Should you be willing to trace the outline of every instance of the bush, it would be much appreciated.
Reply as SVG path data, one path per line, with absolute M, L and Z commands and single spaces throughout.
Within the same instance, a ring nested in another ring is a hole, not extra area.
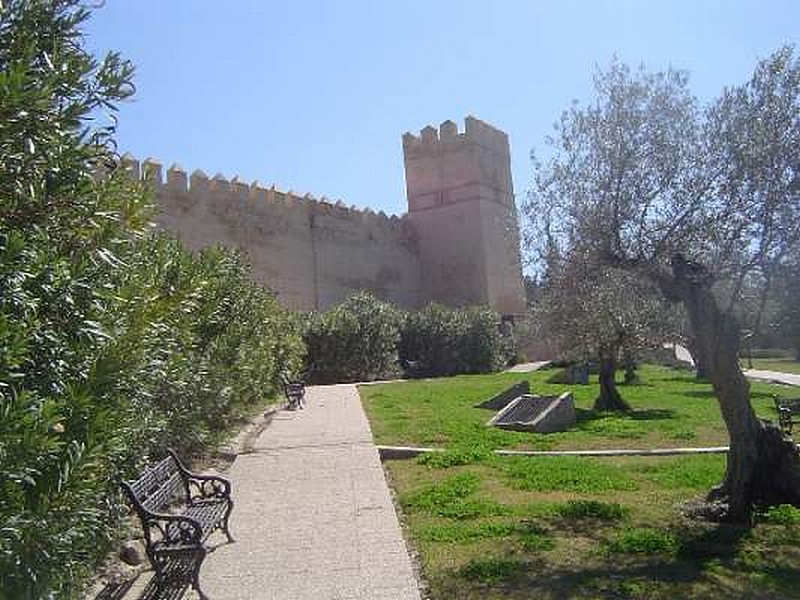
M 381 301 L 363 290 L 352 295 L 343 303 L 323 312 L 310 314 L 304 335 L 307 352 L 307 366 L 310 380 L 316 383 L 350 382 L 372 380 L 392 376 L 398 372 L 397 346 L 399 338 L 400 312 L 390 304 Z
M 216 441 L 236 418 L 272 392 L 279 370 L 300 365 L 302 345 L 295 323 L 269 292 L 249 282 L 247 269 L 234 253 L 211 249 L 194 257 L 169 238 L 149 235 L 153 207 L 146 189 L 117 169 L 112 146 L 113 123 L 103 128 L 98 119 L 131 93 L 132 67 L 112 53 L 99 63 L 81 47 L 80 27 L 89 13 L 78 0 L 32 2 L 9 0 L 0 6 L 0 380 L 0 598 L 78 598 L 83 578 L 101 562 L 113 542 L 122 504 L 115 477 L 128 478 L 170 445 L 186 453 Z
M 463 373 L 486 373 L 500 369 L 515 353 L 512 334 L 502 336 L 498 326 L 499 316 L 487 308 L 476 307 L 465 309 L 452 309 L 433 303 L 421 310 L 407 314 L 401 330 L 399 352 L 401 360 L 415 365 L 415 374 L 422 376 L 445 376 Z

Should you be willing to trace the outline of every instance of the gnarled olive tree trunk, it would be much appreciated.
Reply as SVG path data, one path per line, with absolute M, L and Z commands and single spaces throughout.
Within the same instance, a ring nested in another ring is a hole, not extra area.
M 693 336 L 687 340 L 687 348 L 694 362 L 696 373 L 696 378 L 699 380 L 708 381 L 708 370 L 705 357 L 697 350 L 697 343 Z
M 617 367 L 617 359 L 618 349 L 609 347 L 601 347 L 600 352 L 600 363 L 599 374 L 600 394 L 596 400 L 593 408 L 596 411 L 625 411 L 630 410 L 630 406 L 626 403 L 619 393 L 616 384 L 615 379 Z
M 749 385 L 739 366 L 738 355 L 740 340 L 740 329 L 733 316 L 721 311 L 711 290 L 711 284 L 698 268 L 681 257 L 675 257 L 672 264 L 673 277 L 668 282 L 660 281 L 666 294 L 684 303 L 694 334 L 695 348 L 704 363 L 730 437 L 730 449 L 725 476 L 721 484 L 709 493 L 708 500 L 717 503 L 719 509 L 714 516 L 727 521 L 748 522 L 753 505 L 769 505 L 788 503 L 800 507 L 800 457 L 794 443 L 784 436 L 774 424 L 757 418 L 750 402 Z

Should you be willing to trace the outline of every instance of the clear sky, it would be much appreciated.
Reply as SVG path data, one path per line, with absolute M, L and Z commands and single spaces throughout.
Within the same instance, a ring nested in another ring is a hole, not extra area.
M 316 195 L 396 214 L 406 211 L 401 134 L 452 118 L 463 129 L 463 117 L 471 114 L 504 130 L 510 135 L 514 184 L 519 199 L 531 183 L 530 150 L 541 153 L 553 123 L 573 99 L 589 100 L 594 69 L 607 65 L 615 54 L 623 61 L 657 70 L 672 67 L 689 70 L 692 90 L 701 99 L 712 99 L 724 86 L 745 82 L 757 62 L 781 45 L 800 40 L 800 0 L 650 1 L 645 0 L 459 1 L 414 0 L 380 1 L 229 0 L 110 0 L 96 12 L 87 29 L 89 47 L 97 51 L 118 50 L 137 65 L 136 98 L 122 107 L 118 137 L 120 150 L 207 172 Z

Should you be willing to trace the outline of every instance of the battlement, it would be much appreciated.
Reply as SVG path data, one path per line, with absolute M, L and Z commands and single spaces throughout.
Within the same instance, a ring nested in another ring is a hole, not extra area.
M 157 200 L 162 204 L 175 196 L 189 201 L 202 199 L 207 203 L 217 203 L 222 208 L 225 204 L 251 203 L 291 208 L 302 208 L 316 215 L 329 215 L 370 225 L 392 229 L 400 227 L 406 216 L 388 215 L 382 211 L 376 212 L 369 208 L 361 208 L 354 205 L 347 206 L 342 200 L 331 200 L 324 196 L 319 199 L 309 193 L 299 194 L 292 190 L 285 191 L 277 189 L 275 185 L 266 188 L 258 181 L 247 183 L 240 181 L 238 177 L 230 179 L 219 173 L 210 178 L 204 171 L 197 169 L 190 174 L 174 163 L 165 171 L 161 162 L 153 158 L 140 161 L 127 154 L 121 158 L 120 164 L 134 180 L 147 182 L 153 187 Z
M 176 164 L 166 168 L 153 157 L 140 161 L 126 154 L 118 167 L 151 190 L 158 208 L 155 224 L 179 238 L 188 249 L 195 250 L 218 244 L 240 248 L 250 261 L 252 278 L 271 287 L 285 306 L 300 310 L 322 310 L 344 300 L 354 290 L 365 289 L 404 308 L 415 308 L 433 300 L 451 305 L 487 304 L 503 313 L 514 314 L 524 311 L 513 186 L 511 176 L 507 134 L 471 116 L 465 118 L 463 132 L 453 120 L 423 128 L 418 135 L 406 133 L 403 137 L 408 213 L 398 216 L 296 192 L 197 170 L 189 173 Z
M 509 156 L 509 149 L 508 138 L 506 133 L 472 116 L 466 116 L 464 132 L 459 133 L 457 124 L 451 120 L 447 120 L 441 123 L 438 130 L 430 125 L 423 128 L 418 135 L 408 132 L 402 136 L 404 153 L 408 156 L 432 154 L 444 150 L 451 150 L 458 146 L 467 146 L 476 144 L 486 149 L 504 156 Z

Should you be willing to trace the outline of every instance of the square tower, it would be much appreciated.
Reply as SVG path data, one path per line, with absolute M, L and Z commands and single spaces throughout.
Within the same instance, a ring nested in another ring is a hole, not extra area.
M 519 231 L 511 177 L 509 143 L 505 133 L 471 116 L 465 119 L 465 132 L 459 134 L 457 124 L 449 120 L 442 123 L 438 131 L 429 125 L 417 136 L 407 132 L 403 137 L 403 144 L 409 218 L 417 234 L 420 248 L 422 298 L 453 306 L 484 304 L 505 315 L 523 314 L 526 306 L 523 289 L 519 245 Z

